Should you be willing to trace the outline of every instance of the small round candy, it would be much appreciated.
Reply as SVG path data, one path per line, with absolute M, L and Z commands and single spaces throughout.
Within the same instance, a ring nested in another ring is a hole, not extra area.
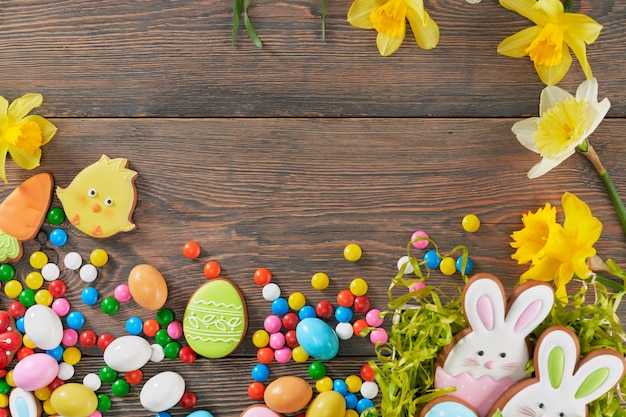
M 184 256 L 190 259 L 195 259 L 199 257 L 201 253 L 201 249 L 200 244 L 194 241 L 189 241 L 184 244 L 183 248 L 183 252 Z
M 343 253 L 346 260 L 353 262 L 357 261 L 361 258 L 362 254 L 362 250 L 360 246 L 358 244 L 354 243 L 350 243 L 350 244 L 345 245 Z
M 167 329 L 161 329 L 159 330 L 158 330 L 155 336 L 155 340 L 157 344 L 164 347 L 166 345 L 172 341 L 171 337 L 167 334 Z
M 385 329 L 381 328 L 378 328 L 369 333 L 370 339 L 370 341 L 375 344 L 380 343 L 386 343 L 388 340 L 388 335 Z
M 353 393 L 350 392 L 344 396 L 344 399 L 346 403 L 346 412 L 344 416 L 345 417 L 359 417 L 355 410 L 356 406 L 358 403 L 358 397 Z
M 265 386 L 260 382 L 255 381 L 250 384 L 247 391 L 249 396 L 252 400 L 259 401 L 263 399 L 265 391 Z
M 18 297 L 19 301 L 27 308 L 32 306 L 36 304 L 35 299 L 35 292 L 33 289 L 27 288 L 21 291 Z
M 480 227 L 480 221 L 478 217 L 474 214 L 469 214 L 465 216 L 464 216 L 462 220 L 462 226 L 464 230 L 470 233 L 477 232 Z
M 265 364 L 269 364 L 273 361 L 274 357 L 274 351 L 272 348 L 268 347 L 263 347 L 257 350 L 257 359 L 260 363 Z
M 290 294 L 288 298 L 288 304 L 291 309 L 295 311 L 299 310 L 306 305 L 306 297 L 300 292 L 295 292 L 291 294 Z
M 379 316 L 381 312 L 379 309 L 372 309 L 366 313 L 366 321 L 369 326 L 374 327 L 378 327 L 383 324 L 384 319 L 380 317 Z
M 445 275 L 452 275 L 455 273 L 456 269 L 456 262 L 454 258 L 450 257 L 446 257 L 441 260 L 441 262 L 439 266 L 440 271 Z
M 165 357 L 164 349 L 163 348 L 160 344 L 156 343 L 151 345 L 151 352 L 150 361 L 155 362 L 161 362 Z
M 179 359 L 184 363 L 190 364 L 194 362 L 197 358 L 197 355 L 190 346 L 184 346 L 180 349 L 179 354 Z
M 281 320 L 282 322 L 283 328 L 287 330 L 291 330 L 296 329 L 297 325 L 298 324 L 300 320 L 297 314 L 293 313 L 294 312 L 289 312 L 283 316 Z
M 283 348 L 285 345 L 285 337 L 283 333 L 277 332 L 270 335 L 269 346 L 272 348 L 276 350 Z
M 326 373 L 326 367 L 323 362 L 315 361 L 309 364 L 308 371 L 310 377 L 315 380 L 319 380 L 324 377 L 325 377 Z
M 42 287 L 44 280 L 44 279 L 41 273 L 37 271 L 33 271 L 33 272 L 28 273 L 25 278 L 25 282 L 28 288 L 34 289 L 38 289 Z
M 138 385 L 143 379 L 143 372 L 139 369 L 135 370 L 129 371 L 125 373 L 125 378 L 127 382 L 131 385 Z
M 12 388 L 11 385 L 8 384 L 5 378 L 1 379 L 0 380 L 0 394 L 9 394 Z
M 191 391 L 185 391 L 183 395 L 179 401 L 179 403 L 183 409 L 190 409 L 196 406 L 197 402 L 197 397 L 195 393 Z
M 262 294 L 263 298 L 267 301 L 271 302 L 280 297 L 281 293 L 280 287 L 277 284 L 273 283 L 269 283 L 264 286 L 263 285 Z
M 261 348 L 266 346 L 270 343 L 269 342 L 270 337 L 268 332 L 264 330 L 258 330 L 253 333 L 252 337 L 252 341 L 254 345 L 258 348 Z
M 64 230 L 59 228 L 55 228 L 50 232 L 49 237 L 50 242 L 52 245 L 60 247 L 65 245 L 67 243 L 68 237 L 67 232 Z
M 366 335 L 362 334 L 363 330 L 369 327 L 365 319 L 357 319 L 353 324 L 354 334 L 358 336 L 359 337 L 363 337 Z
M 348 323 L 353 317 L 353 310 L 347 307 L 340 306 L 335 309 L 335 319 L 339 322 L 344 323 Z
M 88 373 L 83 379 L 83 385 L 84 385 L 88 388 L 93 391 L 97 391 L 101 388 L 101 384 L 102 382 L 97 374 L 93 373 Z
M 341 322 L 336 325 L 335 332 L 339 338 L 339 339 L 343 340 L 347 340 L 351 338 L 353 336 L 354 332 L 353 327 L 350 323 L 346 322 Z
M 355 393 L 359 392 L 363 382 L 361 378 L 357 375 L 349 375 L 345 380 L 346 385 L 350 393 Z
M 413 265 L 411 264 L 409 256 L 405 255 L 398 259 L 397 263 L 397 267 L 398 271 L 402 270 L 403 266 L 404 268 L 404 272 L 402 272 L 406 275 L 411 275 L 414 271 Z
M 79 276 L 81 280 L 87 283 L 94 282 L 98 275 L 98 272 L 96 268 L 93 264 L 85 264 L 80 268 L 79 272 Z
M 44 252 L 40 251 L 36 251 L 31 254 L 29 260 L 31 266 L 36 269 L 41 269 L 45 265 L 48 263 L 48 257 Z
M 53 281 L 48 285 L 48 290 L 49 290 L 53 297 L 57 298 L 62 297 L 65 295 L 67 288 L 66 284 L 61 280 L 58 279 Z
M 334 313 L 334 308 L 330 302 L 325 300 L 323 300 L 318 303 L 315 308 L 317 316 L 321 318 L 331 318 Z
M 97 340 L 97 344 L 100 350 L 104 351 L 114 340 L 114 338 L 111 334 L 107 333 L 103 333 L 105 334 L 100 335 Z
M 130 301 L 132 298 L 129 287 L 127 284 L 119 284 L 114 290 L 114 296 L 120 303 L 124 303 Z
M 282 363 L 286 363 L 290 360 L 292 355 L 291 350 L 290 348 L 286 346 L 276 350 L 275 349 L 274 356 L 277 362 Z
M 48 211 L 47 216 L 47 221 L 51 224 L 57 226 L 62 224 L 65 220 L 65 214 L 62 208 L 58 207 L 53 207 Z
M 304 320 L 306 318 L 312 318 L 316 317 L 316 312 L 314 307 L 309 305 L 305 305 L 305 306 L 301 308 L 298 312 L 298 316 L 300 320 Z
M 21 317 L 16 320 L 16 326 L 19 332 L 21 332 L 23 335 L 25 332 L 24 321 L 24 317 Z M 19 303 L 18 301 L 17 303 Z
M 170 337 L 175 340 L 180 339 L 183 335 L 183 326 L 181 322 L 177 321 L 171 321 L 167 326 L 167 332 Z
M 354 295 L 350 290 L 341 290 L 337 295 L 336 299 L 338 304 L 343 307 L 351 307 L 353 304 L 355 296 Z
M 309 357 L 308 353 L 300 346 L 297 346 L 292 349 L 292 357 L 294 361 L 299 363 L 303 363 L 307 361 Z
M 426 283 L 422 281 L 416 281 L 418 282 L 413 282 L 409 288 L 409 292 L 419 291 L 420 290 L 426 286 Z
M 72 311 L 67 315 L 66 322 L 69 327 L 73 329 L 77 330 L 83 327 L 85 323 L 85 318 L 83 314 L 81 312 L 77 311 Z
M 327 274 L 323 272 L 318 272 L 313 275 L 311 279 L 311 284 L 313 288 L 319 290 L 323 290 L 327 288 L 329 286 L 330 280 Z
M 101 267 L 107 264 L 109 257 L 107 252 L 103 249 L 98 248 L 98 249 L 93 250 L 90 255 L 90 263 L 96 267 Z
M 215 261 L 209 261 L 205 263 L 203 270 L 204 274 L 207 279 L 213 279 L 219 277 L 221 273 L 221 267 L 219 263 Z
M 256 364 L 253 368 L 251 372 L 252 374 L 252 378 L 256 381 L 263 383 L 264 382 L 269 378 L 270 374 L 270 370 L 268 366 L 264 364 Z
M 70 304 L 68 300 L 64 298 L 58 298 L 56 299 L 55 299 L 51 306 L 52 310 L 60 317 L 62 317 L 68 314 L 71 308 Z
M 49 290 L 43 289 L 41 289 L 36 292 L 35 297 L 35 301 L 36 303 L 41 305 L 50 306 L 52 303 L 54 299 L 52 295 L 50 294 Z
M 108 296 L 103 299 L 101 304 L 101 308 L 102 312 L 108 315 L 113 315 L 117 313 L 119 311 L 120 305 L 119 301 L 112 296 Z
M 81 292 L 81 299 L 84 304 L 91 306 L 95 305 L 98 301 L 99 297 L 99 293 L 96 288 L 92 287 L 85 287 Z
M 280 297 L 272 301 L 271 307 L 272 311 L 275 315 L 281 316 L 285 314 L 289 311 L 289 306 L 288 301 L 284 298 Z
M 366 281 L 362 278 L 356 278 L 350 282 L 350 292 L 355 296 L 362 296 L 366 294 L 368 290 L 368 285 Z
M 324 376 L 316 381 L 316 388 L 318 392 L 332 391 L 333 387 L 333 381 L 330 377 L 326 376 Z
M 279 331 L 280 330 L 282 326 L 282 322 L 280 318 L 276 315 L 270 315 L 265 318 L 264 323 L 264 327 L 267 332 L 271 334 L 271 333 L 275 333 Z
M 348 392 L 347 386 L 344 380 L 340 379 L 337 379 L 333 380 L 333 390 L 345 396 Z
M 74 376 L 75 371 L 74 366 L 66 362 L 61 362 L 59 366 L 57 374 L 57 378 L 62 379 L 60 380 L 66 381 L 70 379 Z
M 58 361 L 61 361 L 62 359 L 63 354 L 64 350 L 63 346 L 59 345 L 53 349 L 50 349 L 46 350 L 46 354 L 50 355 Z
M 111 409 L 112 403 L 112 402 L 110 398 L 107 394 L 98 394 L 97 397 L 98 402 L 97 405 L 97 411 L 102 412 L 106 412 Z
M 370 310 L 371 303 L 368 297 L 366 296 L 357 296 L 354 301 L 353 308 L 355 312 L 363 314 L 368 313 L 366 312 Z
M 378 395 L 379 389 L 377 383 L 372 381 L 364 381 L 360 389 L 360 392 L 363 398 L 372 399 L 374 398 Z
M 82 263 L 82 258 L 80 254 L 76 252 L 70 252 L 65 255 L 64 260 L 64 264 L 67 269 L 72 270 L 77 270 L 81 267 Z
M 298 346 L 299 346 L 299 344 L 297 340 L 297 333 L 295 329 L 291 330 L 288 330 L 285 334 L 285 339 L 286 345 L 293 349 Z
M 7 282 L 11 280 L 15 277 L 16 272 L 14 267 L 10 264 L 1 264 L 0 267 L 0 281 L 5 282 Z
M 24 316 L 26 311 L 26 307 L 22 305 L 19 301 L 12 301 L 7 310 L 10 315 L 15 319 L 18 319 Z
M 166 326 L 168 325 L 174 320 L 175 316 L 174 311 L 168 308 L 162 308 L 157 312 L 156 317 L 155 317 L 160 326 Z
M 169 341 L 163 348 L 164 353 L 166 358 L 173 359 L 179 358 L 178 357 L 181 347 L 180 343 L 179 343 L 175 341 Z
M 367 398 L 362 398 L 358 401 L 357 405 L 356 410 L 359 415 L 364 411 L 369 408 L 373 408 L 374 404 L 372 400 Z
M 254 273 L 253 277 L 256 284 L 260 286 L 264 286 L 270 283 L 272 279 L 272 273 L 266 268 L 258 268 Z
M 73 365 L 77 364 L 80 360 L 82 356 L 81 352 L 78 348 L 74 346 L 71 346 L 66 348 L 64 352 L 62 357 L 65 362 L 71 365 Z
M 160 330 L 160 326 L 156 319 L 147 319 L 143 324 L 143 332 L 146 336 L 150 337 L 154 337 L 159 330 Z
M 89 330 L 84 330 L 86 331 L 81 332 L 79 336 L 79 341 L 80 345 L 86 348 L 90 348 L 96 345 L 97 341 L 97 337 L 95 333 L 93 331 Z
M 138 317 L 134 316 L 129 318 L 128 318 L 125 324 L 126 331 L 130 334 L 133 335 L 139 335 L 143 330 L 143 323 L 141 319 Z
M 42 267 L 41 272 L 41 273 L 43 277 L 46 281 L 53 281 L 60 277 L 60 270 L 58 266 L 54 263 L 47 263 Z
M 62 343 L 63 345 L 68 347 L 75 346 L 78 341 L 79 337 L 78 333 L 76 330 L 69 328 L 71 329 L 66 329 L 63 331 L 62 338 Z
M 30 355 L 34 354 L 35 352 L 34 350 L 25 346 L 21 346 L 23 347 L 19 348 L 16 354 L 16 355 L 19 361 Z
M 455 266 L 457 271 L 461 273 L 468 274 L 472 271 L 473 267 L 473 261 L 471 257 L 467 257 L 465 268 L 463 268 L 463 264 L 464 256 L 460 256 L 456 261 Z
M 429 243 L 428 239 L 429 235 L 425 232 L 421 230 L 418 230 L 413 233 L 411 237 L 411 241 L 415 241 L 411 244 L 416 248 L 419 249 L 423 249 L 427 247 Z M 418 238 L 422 238 L 422 240 L 417 240 L 415 239 L 420 239 Z

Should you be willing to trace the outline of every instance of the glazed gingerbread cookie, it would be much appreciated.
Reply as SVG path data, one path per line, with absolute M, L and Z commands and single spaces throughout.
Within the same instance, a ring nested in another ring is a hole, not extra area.
M 22 258 L 23 252 L 22 242 L 32 239 L 37 235 L 43 223 L 52 200 L 54 180 L 50 173 L 40 173 L 26 180 L 8 195 L 0 205 L 0 262 L 9 261 L 15 262 Z
M 90 236 L 98 238 L 106 238 L 121 232 L 133 231 L 137 227 L 132 221 L 132 217 L 137 201 L 137 194 L 134 182 L 138 176 L 137 172 L 127 168 L 129 162 L 123 158 L 111 159 L 104 154 L 99 161 L 85 168 L 77 174 L 67 188 L 57 187 L 56 192 L 70 221 L 77 229 Z
M 435 371 L 435 388 L 455 387 L 455 391 L 437 401 L 440 402 L 453 401 L 457 399 L 476 410 L 480 416 L 485 416 L 496 401 L 506 390 L 516 382 L 529 376 L 525 371 L 525 366 L 530 357 L 530 348 L 526 338 L 545 318 L 549 313 L 554 303 L 554 291 L 549 285 L 537 282 L 523 284 L 517 287 L 507 302 L 501 282 L 492 274 L 482 273 L 476 275 L 469 280 L 462 294 L 463 311 L 469 326 L 454 336 L 453 340 L 443 349 L 436 362 Z M 422 415 L 432 408 L 427 406 Z
M 192 296 L 186 308 L 183 319 L 183 332 L 188 345 L 197 353 L 208 358 L 219 358 L 229 355 L 237 348 L 245 336 L 248 322 L 245 301 L 239 289 L 229 280 L 222 278 L 216 278 L 209 281 L 200 287 Z

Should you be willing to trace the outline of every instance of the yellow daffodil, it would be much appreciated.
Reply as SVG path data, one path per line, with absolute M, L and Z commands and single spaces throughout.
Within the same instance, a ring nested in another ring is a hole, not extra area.
M 350 24 L 359 28 L 374 29 L 378 32 L 377 39 L 377 47 L 382 56 L 389 56 L 398 49 L 404 40 L 406 32 L 406 20 L 408 20 L 418 45 L 421 49 L 432 49 L 439 43 L 439 28 L 424 9 L 423 0 L 354 0 L 348 12 L 347 17 Z
M 532 179 L 543 175 L 575 153 L 577 148 L 582 145 L 593 132 L 604 118 L 610 107 L 610 102 L 606 98 L 599 102 L 597 98 L 598 86 L 596 79 L 592 78 L 580 84 L 574 97 L 559 87 L 555 86 L 548 86 L 542 91 L 540 101 L 540 117 L 533 117 L 518 122 L 513 125 L 512 130 L 521 144 L 530 150 L 541 155 L 543 159 L 528 172 L 528 177 Z
M 533 259 L 530 269 L 520 276 L 522 282 L 529 280 L 554 281 L 557 298 L 566 303 L 566 285 L 573 277 L 586 278 L 592 273 L 587 263 L 588 259 L 597 253 L 593 246 L 599 238 L 602 230 L 602 223 L 592 215 L 591 211 L 587 204 L 571 193 L 565 193 L 562 198 L 562 205 L 565 218 L 562 226 L 555 222 L 549 225 L 549 232 L 544 246 L 541 250 L 540 256 Z M 544 224 L 540 224 L 540 229 L 535 231 L 536 235 L 545 233 Z
M 556 208 L 547 203 L 544 208 L 540 208 L 534 213 L 530 212 L 523 215 L 522 220 L 524 226 L 523 230 L 515 231 L 511 236 L 513 240 L 510 245 L 518 250 L 511 257 L 519 262 L 517 264 L 524 264 L 540 258 L 544 255 L 544 250 L 549 234 L 550 227 L 556 223 Z
M 547 85 L 555 85 L 567 74 L 572 62 L 570 47 L 577 58 L 587 79 L 593 78 L 592 72 L 586 56 L 586 45 L 594 42 L 600 34 L 602 26 L 590 17 L 582 14 L 564 12 L 563 3 L 559 0 L 499 0 L 502 6 L 518 13 L 534 22 L 536 26 L 525 29 L 503 40 L 498 47 L 498 52 L 504 55 L 517 58 L 527 56 L 533 61 L 536 70 L 542 81 Z
M 20 167 L 29 170 L 39 166 L 41 155 L 41 147 L 50 141 L 56 132 L 56 126 L 46 119 L 37 115 L 27 115 L 30 111 L 42 104 L 44 98 L 38 94 L 27 94 L 13 101 L 10 105 L 4 97 L 0 96 L 0 177 L 7 183 L 5 165 L 7 152 Z

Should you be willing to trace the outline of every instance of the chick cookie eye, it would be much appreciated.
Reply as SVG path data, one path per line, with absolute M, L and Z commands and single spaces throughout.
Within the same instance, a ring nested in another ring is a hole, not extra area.
M 91 188 L 90 190 L 89 188 L 88 195 L 90 197 L 95 197 L 97 194 L 97 190 L 95 188 Z
M 107 206 L 111 206 L 113 204 L 113 200 L 112 198 L 108 198 L 104 200 L 104 205 Z
M 484 355 L 484 351 L 480 350 L 482 351 L 478 351 L 477 353 L 479 356 L 483 356 Z
M 559 413 L 559 417 L 565 417 L 565 413 L 564 412 L 560 412 L 562 413 Z
M 507 356 L 506 353 L 503 352 L 502 354 L 501 352 L 499 356 L 502 358 L 505 358 Z
M 542 403 L 540 403 L 539 406 L 539 408 L 543 409 L 544 408 L 544 404 Z

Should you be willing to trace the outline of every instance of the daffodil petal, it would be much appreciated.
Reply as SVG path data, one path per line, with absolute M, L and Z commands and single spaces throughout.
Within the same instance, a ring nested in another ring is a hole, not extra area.
M 428 16 L 427 12 L 425 12 L 424 7 L 423 0 L 405 0 L 408 6 L 409 11 L 413 12 L 419 20 L 423 23 L 427 20 L 427 16 Z
M 405 37 L 405 33 L 402 33 L 402 35 L 397 37 L 391 37 L 382 33 L 378 33 L 376 41 L 377 45 L 379 51 L 382 56 L 388 56 L 394 53 L 401 45 Z
M 565 75 L 568 71 L 570 67 L 572 62 L 572 58 L 569 51 L 566 47 L 563 52 L 562 59 L 560 63 L 553 66 L 535 65 L 535 68 L 539 76 L 543 83 L 549 86 L 556 85 Z
M 37 149 L 32 153 L 23 150 L 16 147 L 10 147 L 9 150 L 11 157 L 15 162 L 17 164 L 24 169 L 29 170 L 33 169 L 39 166 L 40 162 L 41 154 L 41 149 Z
M 8 151 L 8 147 L 6 145 L 0 144 L 0 178 L 6 183 L 8 182 L 6 174 L 5 163 L 6 165 L 6 156 Z
M 581 39 L 569 36 L 566 33 L 565 40 L 566 44 L 571 48 L 578 60 L 585 75 L 588 80 L 593 77 L 592 71 L 587 58 L 586 51 L 586 47 L 585 42 Z
M 532 42 L 541 32 L 542 28 L 538 26 L 534 26 L 522 30 L 508 37 L 501 41 L 497 48 L 497 52 L 503 55 L 511 57 L 518 58 L 528 55 L 526 50 Z
M 370 19 L 371 12 L 386 2 L 383 0 L 355 0 L 350 7 L 347 14 L 347 19 L 350 24 L 356 27 L 367 29 L 372 29 L 373 25 Z
M 598 89 L 598 83 L 595 78 L 591 78 L 586 80 L 579 85 L 576 91 L 576 99 L 580 101 L 585 101 L 593 104 L 597 103 Z
M 560 164 L 566 159 L 574 153 L 574 151 L 566 155 L 559 159 L 552 159 L 544 157 L 541 161 L 531 168 L 527 174 L 529 179 L 537 178 L 545 174 Z
M 419 47 L 425 50 L 433 49 L 439 43 L 440 35 L 439 28 L 435 21 L 431 18 L 427 12 L 423 11 L 424 19 L 422 23 L 421 19 L 418 20 L 413 9 L 409 9 L 407 13 L 407 17 L 416 41 Z
M 589 44 L 594 42 L 598 38 L 603 26 L 587 15 L 575 13 L 567 13 L 562 15 L 559 20 L 559 24 L 570 37 L 578 38 Z
M 564 193 L 562 200 L 562 204 L 565 217 L 563 224 L 564 230 L 571 235 L 575 235 L 579 237 L 578 239 L 579 243 L 584 243 L 587 247 L 592 247 L 599 238 L 602 231 L 602 224 L 597 218 L 593 216 L 591 210 L 588 205 L 573 194 L 569 193 Z M 584 239 L 579 238 L 584 236 Z
M 41 130 L 42 140 L 42 146 L 46 144 L 50 141 L 57 131 L 57 127 L 53 123 L 41 116 L 37 115 L 30 115 L 23 118 L 23 122 L 32 121 L 38 124 Z
M 536 153 L 540 153 L 537 148 L 535 142 L 532 137 L 534 133 L 537 129 L 537 122 L 541 119 L 538 117 L 532 117 L 516 122 L 512 127 L 512 132 L 516 135 L 517 139 L 523 146 L 532 151 Z
M 34 94 L 26 94 L 23 96 L 14 100 L 8 108 L 8 115 L 12 123 L 17 123 L 31 111 L 35 108 L 40 106 L 43 102 L 43 96 L 40 94 Z
M 2 120 L 3 118 L 7 117 L 8 106 L 9 104 L 7 99 L 1 96 L 0 97 L 0 126 L 1 128 Z
M 587 132 L 587 136 L 593 133 L 598 126 L 602 121 L 608 112 L 610 108 L 610 102 L 607 97 L 595 106 L 596 111 L 596 115 L 593 121 L 590 125 Z
M 565 285 L 561 285 L 556 287 L 555 296 L 555 298 L 561 302 L 561 303 L 566 304 L 568 303 L 567 297 L 567 293 Z
M 561 88 L 557 86 L 548 86 L 543 89 L 540 96 L 540 115 L 542 115 L 550 109 L 554 107 L 559 103 L 567 100 L 573 97 L 570 93 Z
M 547 22 L 546 16 L 542 10 L 532 7 L 536 5 L 536 0 L 500 0 L 500 4 L 505 8 L 513 11 L 527 18 L 532 21 L 537 25 L 544 26 Z
M 535 8 L 543 10 L 550 20 L 555 20 L 564 13 L 564 8 L 563 3 L 559 0 L 537 0 Z

